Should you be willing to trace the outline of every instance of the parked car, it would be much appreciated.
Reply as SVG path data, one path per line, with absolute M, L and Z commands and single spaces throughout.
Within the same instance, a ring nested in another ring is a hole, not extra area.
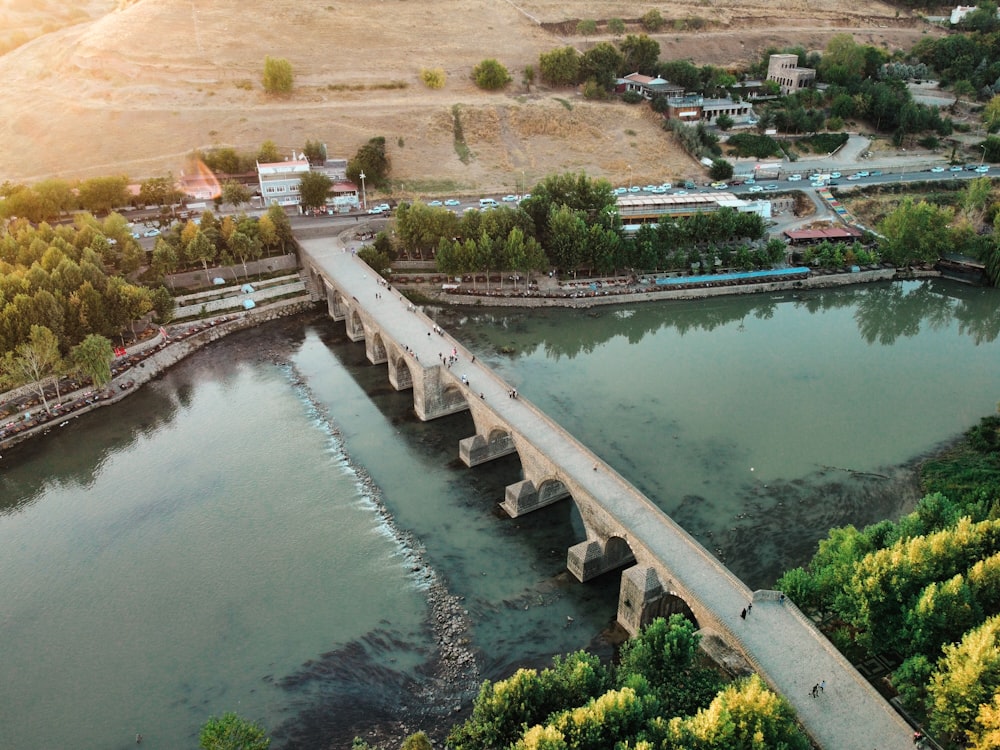
M 978 173 L 988 173 L 990 169 L 990 165 L 981 165 L 976 167 L 975 171 Z
M 875 171 L 871 171 L 869 176 L 873 177 L 882 176 L 882 173 L 883 174 L 881 170 L 873 170 Z
M 840 172 L 839 171 L 835 171 L 830 173 L 830 178 L 833 179 L 838 179 L 842 176 Z
M 856 173 L 848 176 L 847 179 L 850 181 L 855 181 L 860 180 L 862 176 L 861 177 L 860 173 Z
M 787 180 L 792 182 L 797 181 L 801 181 L 802 179 L 802 175 L 800 174 L 792 174 L 787 177 Z
M 756 184 L 751 186 L 750 185 L 748 192 L 754 193 L 758 193 L 763 191 L 765 189 L 761 186 Z
M 940 166 L 930 168 L 930 172 L 935 173 L 941 173 L 945 172 L 945 168 Z
M 963 171 L 963 167 L 960 165 L 955 165 L 951 167 L 950 167 L 949 171 L 952 172 L 959 172 Z
M 779 186 L 777 184 L 773 183 L 768 184 L 764 186 L 765 191 L 775 191 L 779 190 Z
M 747 178 L 743 181 L 745 185 L 752 185 L 756 184 L 756 182 L 755 178 Z
M 160 230 L 156 228 L 151 228 L 146 230 L 143 234 L 144 237 L 155 237 L 160 235 Z
M 433 207 L 438 207 L 443 205 L 442 201 L 438 200 L 433 200 L 429 202 L 426 204 Z
M 861 170 L 857 172 L 857 175 L 862 178 L 870 176 L 870 172 L 866 170 Z
M 511 194 L 506 195 L 501 199 L 505 202 L 518 202 L 518 196 Z
M 448 199 L 444 201 L 444 205 L 449 206 L 458 206 L 460 205 L 460 201 L 456 199 Z
M 688 191 L 686 190 L 680 189 L 682 190 L 677 190 L 672 193 L 676 196 L 683 196 L 688 195 Z
M 368 209 L 367 213 L 373 215 L 381 214 L 385 211 L 382 207 L 377 205 L 372 207 Z

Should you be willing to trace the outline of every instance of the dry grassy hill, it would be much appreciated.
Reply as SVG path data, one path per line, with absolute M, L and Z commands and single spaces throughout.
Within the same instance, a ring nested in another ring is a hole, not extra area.
M 312 138 L 327 142 L 331 154 L 350 155 L 371 135 L 387 136 L 396 176 L 408 191 L 507 189 L 554 171 L 582 169 L 624 181 L 631 166 L 634 182 L 681 177 L 699 170 L 669 145 L 647 108 L 585 102 L 571 90 L 524 90 L 519 78 L 525 65 L 536 63 L 539 52 L 570 42 L 583 49 L 601 37 L 584 39 L 571 34 L 579 18 L 635 20 L 653 6 L 680 28 L 700 17 L 701 32 L 666 31 L 657 35 L 665 57 L 689 58 L 699 63 L 736 64 L 755 58 L 766 47 L 798 43 L 820 49 L 832 33 L 849 29 L 861 42 L 908 48 L 926 30 L 913 20 L 896 18 L 894 9 L 875 2 L 858 11 L 845 10 L 843 0 L 727 0 L 635 5 L 584 0 L 450 0 L 446 3 L 415 0 L 305 0 L 291 5 L 247 0 L 143 0 L 129 1 L 65 0 L 61 7 L 81 22 L 46 33 L 0 58 L 0 76 L 6 83 L 0 110 L 0 141 L 5 145 L 0 180 L 29 181 L 47 176 L 82 177 L 123 171 L 137 178 L 179 169 L 192 149 L 224 144 L 251 150 L 268 138 L 290 151 Z M 264 55 L 289 58 L 295 69 L 296 92 L 284 101 L 265 96 L 259 82 Z M 471 67 L 485 57 L 498 57 L 516 77 L 508 92 L 488 95 L 469 82 Z M 48 6 L 26 0 L 0 0 L 0 20 L 29 24 L 28 9 Z M 442 67 L 449 76 L 444 90 L 430 91 L 418 79 L 422 67 Z M 463 164 L 453 144 L 455 103 L 472 157 Z

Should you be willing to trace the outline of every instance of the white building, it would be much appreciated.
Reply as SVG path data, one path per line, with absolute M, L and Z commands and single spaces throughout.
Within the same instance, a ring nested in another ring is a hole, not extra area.
M 952 9 L 950 16 L 950 23 L 953 25 L 957 24 L 964 19 L 967 14 L 976 9 L 976 6 L 963 6 L 959 5 Z
M 261 196 L 265 206 L 276 205 L 284 206 L 297 205 L 301 203 L 300 187 L 303 174 L 311 171 L 308 161 L 304 159 L 270 163 L 257 163 L 257 169 Z

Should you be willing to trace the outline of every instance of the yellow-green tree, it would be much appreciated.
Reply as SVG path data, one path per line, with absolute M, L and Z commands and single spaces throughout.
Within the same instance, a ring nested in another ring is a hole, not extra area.
M 293 70 L 290 62 L 284 58 L 273 58 L 267 55 L 265 58 L 262 82 L 265 92 L 273 94 L 286 94 L 291 93 L 293 86 Z

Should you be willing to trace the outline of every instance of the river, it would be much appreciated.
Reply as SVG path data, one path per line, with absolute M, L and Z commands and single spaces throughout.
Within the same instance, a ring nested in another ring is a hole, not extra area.
M 505 485 L 520 478 L 515 456 L 469 471 L 457 461 L 457 441 L 474 430 L 468 414 L 422 424 L 413 417 L 408 393 L 396 393 L 337 324 L 320 316 L 302 316 L 231 337 L 178 366 L 119 406 L 99 411 L 5 455 L 0 464 L 0 747 L 130 747 L 139 731 L 147 748 L 193 747 L 206 716 L 232 709 L 272 727 L 278 747 L 348 746 L 352 735 L 444 729 L 481 678 L 500 678 L 520 663 L 541 664 L 552 654 L 590 646 L 607 653 L 618 593 L 614 573 L 582 586 L 565 574 L 565 550 L 584 534 L 571 502 L 512 521 L 496 507 Z M 769 586 L 782 568 L 805 561 L 831 524 L 865 523 L 908 510 L 917 496 L 911 464 L 996 408 L 1000 293 L 942 282 L 910 282 L 811 293 L 571 310 L 438 309 L 438 320 L 533 401 L 631 480 L 754 587 Z M 436 582 L 463 600 L 472 628 L 456 635 L 476 652 L 478 672 L 456 688 L 436 683 L 437 637 L 428 625 L 427 597 Z

